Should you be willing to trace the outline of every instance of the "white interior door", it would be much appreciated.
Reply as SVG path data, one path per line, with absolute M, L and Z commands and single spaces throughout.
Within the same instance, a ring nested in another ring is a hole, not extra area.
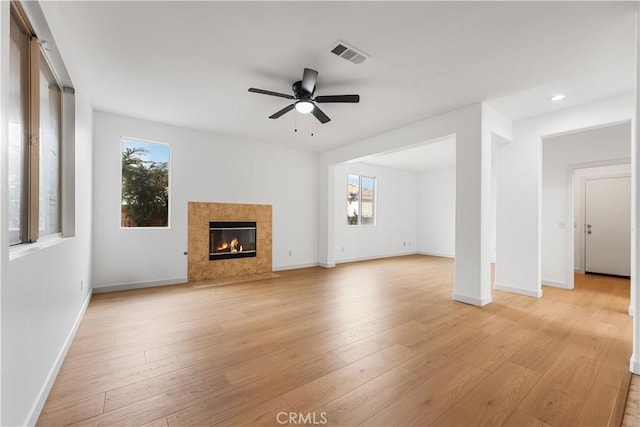
M 587 179 L 585 185 L 585 272 L 630 276 L 630 236 L 631 232 L 630 215 L 631 205 L 630 201 L 631 187 L 630 177 L 615 177 L 611 178 Z

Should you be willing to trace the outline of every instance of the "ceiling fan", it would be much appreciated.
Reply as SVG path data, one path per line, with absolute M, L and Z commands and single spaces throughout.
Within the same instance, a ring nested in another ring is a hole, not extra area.
M 302 80 L 296 82 L 292 85 L 293 95 L 286 94 L 255 88 L 248 88 L 249 92 L 264 94 L 294 100 L 296 101 L 270 116 L 269 119 L 276 119 L 295 108 L 299 112 L 305 114 L 312 113 L 323 125 L 331 120 L 315 103 L 358 103 L 360 99 L 359 95 L 333 95 L 313 97 L 318 75 L 318 71 L 305 67 Z

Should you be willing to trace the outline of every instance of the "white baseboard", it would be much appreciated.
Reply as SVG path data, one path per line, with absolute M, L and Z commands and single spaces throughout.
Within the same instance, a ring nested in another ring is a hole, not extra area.
M 180 277 L 178 278 L 154 281 L 142 282 L 134 283 L 130 284 L 112 285 L 102 286 L 93 288 L 93 293 L 99 293 L 112 292 L 124 290 L 142 289 L 143 288 L 162 286 L 172 285 L 186 283 L 188 279 L 185 277 Z
M 490 295 L 486 297 L 481 299 L 454 293 L 453 296 L 453 300 L 477 306 L 483 306 L 488 304 L 492 302 L 492 296 Z
M 639 355 L 632 354 L 630 361 L 630 370 L 633 374 L 640 375 L 640 360 Z
M 89 292 L 86 298 L 62 347 L 56 358 L 54 365 L 49 372 L 48 376 L 39 393 L 37 398 L 32 407 L 25 423 L 26 426 L 35 426 L 49 394 L 52 388 L 59 371 L 66 356 L 91 299 L 93 293 Z
M 552 281 L 546 280 L 542 280 L 541 282 L 543 285 L 550 286 L 558 288 L 567 289 L 572 289 L 567 283 L 561 282 Z
M 428 256 L 441 257 L 454 259 L 456 257 L 452 254 L 442 253 L 436 252 L 422 251 L 418 251 L 417 254 Z
M 334 268 L 336 266 L 335 262 L 333 263 L 318 263 L 319 268 L 320 267 L 327 268 Z
M 302 264 L 288 265 L 276 267 L 272 268 L 272 271 L 281 271 L 298 269 L 316 267 L 320 266 L 324 267 L 324 265 L 321 265 L 317 263 L 305 263 L 307 264 Z
M 352 258 L 346 259 L 336 260 L 336 264 L 345 263 L 365 261 L 380 259 L 412 255 L 416 255 L 418 253 L 414 251 L 410 251 L 406 252 L 402 252 L 383 254 L 379 255 L 363 257 Z
M 634 316 L 635 315 L 635 311 L 633 306 L 629 305 L 628 309 L 628 313 L 630 316 Z
M 585 270 L 583 269 L 574 269 L 574 273 L 579 274 L 585 274 Z
M 509 286 L 497 283 L 496 282 L 495 287 L 496 291 L 497 290 L 503 291 L 529 296 L 540 298 L 543 294 L 542 290 L 532 290 L 516 287 Z

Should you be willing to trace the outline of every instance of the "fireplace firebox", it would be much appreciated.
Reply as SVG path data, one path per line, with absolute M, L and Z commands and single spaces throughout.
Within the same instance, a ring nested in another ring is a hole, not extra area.
M 256 236 L 256 222 L 210 222 L 209 227 L 210 231 L 209 236 L 209 245 L 210 249 L 209 260 L 219 260 L 252 257 L 256 257 L 257 253 Z

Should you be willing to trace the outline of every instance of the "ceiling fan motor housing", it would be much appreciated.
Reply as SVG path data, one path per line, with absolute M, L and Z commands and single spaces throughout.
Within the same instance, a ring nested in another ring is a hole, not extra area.
M 292 90 L 296 99 L 310 101 L 312 96 L 313 96 L 313 93 L 309 93 L 305 91 L 302 87 L 302 81 L 296 81 L 292 86 Z M 314 90 L 315 92 L 315 87 Z

